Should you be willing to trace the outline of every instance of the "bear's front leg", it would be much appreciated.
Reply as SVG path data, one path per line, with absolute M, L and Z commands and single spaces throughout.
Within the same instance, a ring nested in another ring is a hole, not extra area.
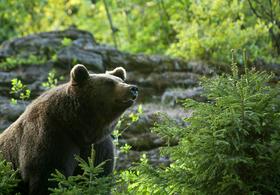
M 106 161 L 102 168 L 103 168 L 103 172 L 102 172 L 101 176 L 106 176 L 112 173 L 114 169 L 115 165 L 115 156 L 114 158 L 115 152 L 115 148 L 110 135 L 105 139 L 105 140 L 101 142 L 94 145 L 95 155 L 95 161 L 94 165 L 96 166 L 105 161 Z
M 51 193 L 48 191 L 48 187 L 50 187 L 50 186 L 48 182 L 48 177 L 47 177 L 43 175 L 33 175 L 29 180 L 28 187 L 29 185 L 29 190 L 28 194 L 31 195 L 47 195 Z
M 49 186 L 49 182 L 48 180 L 52 171 L 47 166 L 47 164 L 37 164 L 33 159 L 33 162 L 27 161 L 26 162 L 21 164 L 20 173 L 23 185 L 26 189 L 21 189 L 21 194 L 36 195 L 45 195 L 49 194 L 48 188 Z

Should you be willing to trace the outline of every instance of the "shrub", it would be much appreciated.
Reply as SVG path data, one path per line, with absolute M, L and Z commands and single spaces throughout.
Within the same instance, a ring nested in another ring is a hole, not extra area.
M 280 95 L 279 85 L 273 86 L 267 84 L 274 76 L 265 72 L 249 71 L 246 67 L 243 75 L 239 75 L 236 64 L 232 63 L 232 75 L 226 74 L 213 78 L 202 78 L 202 84 L 209 102 L 203 103 L 188 99 L 183 102 L 186 109 L 193 109 L 193 115 L 186 120 L 190 125 L 185 128 L 178 127 L 169 121 L 156 125 L 154 130 L 163 136 L 174 138 L 179 138 L 179 144 L 174 147 L 166 147 L 162 149 L 163 154 L 171 156 L 172 161 L 171 165 L 167 167 L 154 168 L 149 165 L 145 159 L 136 167 L 128 171 L 123 172 L 120 182 L 127 182 L 126 189 L 128 193 L 133 192 L 156 194 L 270 194 L 279 194 L 280 188 L 280 105 L 279 99 Z

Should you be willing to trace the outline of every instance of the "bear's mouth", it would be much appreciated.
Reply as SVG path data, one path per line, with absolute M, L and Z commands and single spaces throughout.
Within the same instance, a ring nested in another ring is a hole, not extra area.
M 136 93 L 130 94 L 131 95 L 124 97 L 123 99 L 119 99 L 116 101 L 126 107 L 129 107 L 135 103 L 138 95 L 138 91 L 134 92 Z

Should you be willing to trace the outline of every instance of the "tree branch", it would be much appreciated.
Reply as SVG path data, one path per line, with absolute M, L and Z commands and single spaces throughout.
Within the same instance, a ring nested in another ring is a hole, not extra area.
M 106 1 L 107 0 L 103 0 L 103 1 L 105 8 L 106 13 L 110 26 L 112 32 L 112 36 L 115 48 L 118 48 L 117 41 L 115 34 L 117 31 L 117 30 L 113 25 L 113 24 L 110 12 L 109 11 L 108 5 Z

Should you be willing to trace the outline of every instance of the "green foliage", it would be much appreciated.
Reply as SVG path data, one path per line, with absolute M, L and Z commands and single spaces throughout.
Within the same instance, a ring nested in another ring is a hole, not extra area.
M 46 88 L 47 89 L 49 89 L 57 86 L 59 80 L 60 81 L 64 79 L 64 77 L 63 76 L 57 77 L 57 74 L 55 70 L 54 69 L 52 70 L 48 73 L 48 79 L 47 81 L 42 83 L 42 86 Z
M 128 145 L 130 144 L 124 143 L 126 144 L 120 147 L 120 151 L 123 153 L 128 153 L 132 147 L 133 146 Z
M 24 34 L 24 30 L 32 28 L 37 24 L 39 17 L 38 6 L 42 5 L 45 3 L 43 1 L 31 0 L 23 0 L 19 1 L 13 0 L 1 0 L 0 5 L 0 21 L 1 25 L 0 34 L 0 43 L 3 41 L 8 39 L 12 37 Z M 30 26 L 30 22 L 31 20 L 34 26 Z
M 271 61 L 271 53 L 273 53 L 271 43 L 269 40 L 269 36 L 268 29 L 264 22 L 252 16 L 246 1 L 232 0 L 233 1 L 215 0 L 204 0 L 200 1 L 195 1 L 189 4 L 187 14 L 176 14 L 171 16 L 178 19 L 171 22 L 173 25 L 177 33 L 177 42 L 171 45 L 168 51 L 169 54 L 179 56 L 188 59 L 202 59 L 225 66 L 230 62 L 230 55 L 228 55 L 228 51 L 233 48 L 238 49 L 246 47 L 251 59 L 264 58 Z M 238 63 L 242 63 L 241 59 L 238 59 Z
M 278 0 L 269 0 L 265 1 L 253 0 L 248 0 L 248 1 L 250 8 L 256 17 L 260 19 L 265 23 L 269 30 L 269 32 L 275 52 L 278 56 L 280 53 L 280 4 Z
M 139 104 L 138 109 L 137 107 L 137 112 L 132 112 L 129 116 L 128 118 L 124 118 L 124 116 L 121 117 L 117 124 L 115 129 L 112 134 L 114 137 L 114 138 L 113 142 L 115 146 L 119 146 L 119 138 L 123 133 L 125 131 L 134 123 L 138 121 L 140 116 L 143 114 L 142 104 Z M 120 146 L 120 151 L 124 153 L 128 153 L 131 148 L 131 146 L 127 144 Z
M 10 194 L 14 191 L 14 189 L 17 185 L 19 181 L 19 180 L 17 177 L 17 175 L 18 171 L 13 170 L 12 165 L 12 164 L 3 159 L 3 157 L 1 153 L 0 154 L 0 193 L 1 195 Z
M 166 0 L 132 0 L 128 1 L 120 0 L 106 0 L 112 20 L 112 28 L 109 24 L 104 5 L 104 1 L 95 1 L 59 0 L 37 1 L 33 0 L 29 1 L 25 0 L 20 3 L 13 1 L 8 1 L 0 3 L 0 11 L 8 9 L 10 12 L 2 11 L 0 15 L 0 19 L 4 20 L 0 33 L 0 41 L 17 35 L 25 35 L 37 32 L 63 29 L 73 25 L 85 30 L 92 32 L 97 40 L 103 42 L 113 44 L 114 41 L 118 47 L 129 52 L 138 52 L 167 54 L 184 58 L 188 60 L 198 59 L 206 60 L 219 65 L 226 66 L 230 61 L 230 55 L 226 52 L 232 48 L 238 49 L 241 48 L 246 48 L 252 60 L 263 59 L 269 62 L 279 62 L 279 57 L 276 49 L 279 47 L 279 5 L 276 0 L 262 2 L 251 0 L 246 1 L 234 0 L 227 1 L 221 0 L 208 0 L 194 1 L 184 0 L 180 1 Z M 71 39 L 66 39 L 61 43 L 65 46 L 71 45 Z M 239 63 L 243 61 L 241 59 L 237 59 Z M 252 1 L 252 6 L 248 3 Z M 272 6 L 268 3 L 272 1 Z
M 142 105 L 140 104 L 137 109 L 137 113 L 131 113 L 129 116 L 131 120 L 132 124 L 134 122 L 136 122 L 140 119 L 139 118 L 143 113 Z
M 210 82 L 207 79 L 202 82 L 208 98 L 214 102 L 211 104 L 198 104 L 188 100 L 185 105 L 196 110 L 191 118 L 188 121 L 192 124 L 188 129 L 189 138 L 181 144 L 186 148 L 185 154 L 190 155 L 186 168 L 190 168 L 190 183 L 194 182 L 195 190 L 205 193 L 226 194 L 276 194 L 279 190 L 280 175 L 279 168 L 279 147 L 280 131 L 279 127 L 280 121 L 279 119 L 280 107 L 279 97 L 280 93 L 279 88 L 274 88 L 267 85 L 272 76 L 262 72 L 256 72 L 252 71 L 245 75 L 241 75 L 241 77 L 225 75 L 215 79 Z
M 113 19 L 118 30 L 118 34 L 117 32 L 120 47 L 125 50 L 135 52 L 158 53 L 164 53 L 170 43 L 171 44 L 174 40 L 174 31 L 171 26 L 169 22 L 170 17 L 168 11 L 171 11 L 172 5 L 176 2 L 169 0 L 147 0 L 143 1 L 135 0 L 129 1 L 117 0 L 116 2 L 112 1 L 110 4 L 113 14 Z
M 72 44 L 72 40 L 68 38 L 64 38 L 61 43 L 62 45 L 66 47 L 67 46 L 73 45 Z
M 30 98 L 31 93 L 30 89 L 27 88 L 26 85 L 22 84 L 21 80 L 20 80 L 16 78 L 15 78 L 11 80 L 11 85 L 12 85 L 10 93 L 11 94 L 16 98 L 11 98 L 11 103 L 13 104 L 17 104 L 17 99 L 24 100 L 26 100 Z
M 10 70 L 23 65 L 32 64 L 42 64 L 46 62 L 46 58 L 44 57 L 40 57 L 33 55 L 29 55 L 29 56 L 25 58 L 17 56 L 11 57 L 6 58 L 5 60 L 0 63 L 0 69 L 5 70 Z
M 137 166 L 130 170 L 124 171 L 121 175 L 120 184 L 127 183 L 124 187 L 129 193 L 148 194 L 267 194 L 279 194 L 280 172 L 280 103 L 279 99 L 280 95 L 279 85 L 275 86 L 267 85 L 274 76 L 263 72 L 244 70 L 245 74 L 239 75 L 237 67 L 234 62 L 232 66 L 233 72 L 232 76 L 227 74 L 213 78 L 203 78 L 202 85 L 209 102 L 203 103 L 188 99 L 184 103 L 185 108 L 194 110 L 192 116 L 186 120 L 190 125 L 185 128 L 179 127 L 174 123 L 168 121 L 162 124 L 158 124 L 154 130 L 163 136 L 171 138 L 179 138 L 179 145 L 172 147 L 166 147 L 162 149 L 163 154 L 171 156 L 172 162 L 170 166 L 157 168 L 150 166 L 145 159 Z
M 57 170 L 52 175 L 51 181 L 58 183 L 58 187 L 49 189 L 52 193 L 50 194 L 69 194 L 73 195 L 84 194 L 96 194 L 100 195 L 104 194 L 104 195 L 109 193 L 112 185 L 113 184 L 111 176 L 103 177 L 97 177 L 103 171 L 102 167 L 105 162 L 102 163 L 95 167 L 94 168 L 94 163 L 95 153 L 93 147 L 92 148 L 91 156 L 88 159 L 88 161 L 84 161 L 83 159 L 77 156 L 75 158 L 78 162 L 84 174 L 81 175 L 65 177 L 64 175 Z
M 131 194 L 131 195 L 135 194 L 139 195 L 154 194 L 154 195 L 173 194 L 169 189 L 171 187 L 165 177 L 168 176 L 159 169 L 152 166 L 148 164 L 148 160 L 146 154 L 143 154 L 138 165 L 127 170 L 120 172 L 120 174 L 116 181 L 117 185 L 113 194 Z M 168 179 L 175 179 L 181 175 L 169 175 L 173 177 Z M 183 191 L 176 191 L 180 194 L 187 194 Z

